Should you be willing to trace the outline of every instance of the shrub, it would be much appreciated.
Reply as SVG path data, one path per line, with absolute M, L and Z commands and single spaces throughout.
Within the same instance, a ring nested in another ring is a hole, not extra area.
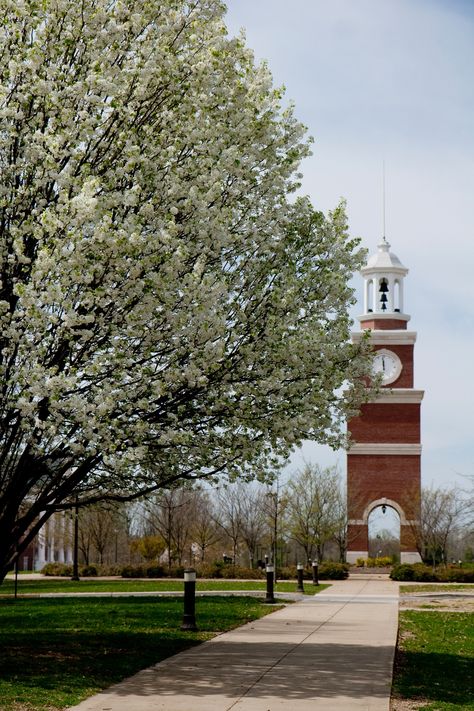
M 163 566 L 158 564 L 151 564 L 146 566 L 144 571 L 147 578 L 162 578 L 165 574 Z
M 442 568 L 437 570 L 437 576 L 440 581 L 445 582 L 455 582 L 474 583 L 474 570 L 470 569 L 466 569 L 459 567 L 451 567 L 443 569 Z
M 216 561 L 213 563 L 200 565 L 197 569 L 197 574 L 199 578 L 238 579 L 261 579 L 265 578 L 265 572 L 257 568 L 248 568 L 239 566 L 225 565 L 220 561 Z
M 414 564 L 404 564 L 398 565 L 393 568 L 390 576 L 393 580 L 402 581 L 427 582 L 462 582 L 470 583 L 474 582 L 474 571 L 456 567 L 438 568 L 434 570 L 432 568 L 421 563 Z
M 318 577 L 321 579 L 328 579 L 339 580 L 346 579 L 349 574 L 349 565 L 346 563 L 341 563 L 329 561 L 319 563 L 318 568 Z M 278 580 L 297 580 L 297 566 L 288 566 L 278 569 Z M 313 575 L 311 567 L 313 566 L 304 568 L 303 575 L 304 580 L 312 580 Z
M 318 571 L 319 579 L 328 580 L 342 580 L 347 578 L 349 574 L 349 565 L 346 563 L 339 563 L 327 561 L 320 563 Z
M 121 573 L 121 577 L 126 578 L 141 578 L 146 577 L 146 575 L 143 567 L 138 565 L 132 566 L 133 565 L 123 566 Z
M 436 571 L 433 571 L 432 567 L 430 567 L 422 563 L 413 564 L 414 574 L 413 580 L 419 582 L 429 582 L 436 581 L 438 578 Z
M 68 577 L 72 576 L 72 565 L 68 564 L 56 562 L 51 562 L 45 564 L 41 571 L 42 574 L 46 576 L 59 576 Z
M 93 564 L 88 564 L 90 565 L 85 565 L 81 566 L 79 572 L 80 576 L 85 577 L 96 577 L 98 574 L 98 570 L 97 566 Z
M 287 567 L 278 568 L 277 572 L 278 574 L 278 579 L 281 580 L 289 580 L 293 578 L 296 578 L 296 567 L 291 567 L 285 566 Z M 264 572 L 263 570 L 264 574 L 265 576 L 265 570 Z
M 394 566 L 390 574 L 390 579 L 397 581 L 413 581 L 415 572 L 412 564 L 400 564 L 395 566 Z
M 185 567 L 183 566 L 173 566 L 164 574 L 168 577 L 177 578 L 184 578 L 184 573 Z M 186 568 L 188 567 L 187 565 Z
M 391 566 L 393 562 L 391 556 L 387 556 L 383 557 L 373 558 L 371 557 L 366 559 L 360 558 L 357 559 L 356 564 L 359 567 L 387 567 Z
M 197 573 L 198 577 L 203 578 L 214 578 L 218 579 L 223 577 L 222 576 L 223 565 L 222 561 L 214 561 L 216 562 L 201 565 L 197 567 Z
M 266 576 L 264 572 L 257 568 L 249 568 L 237 566 L 226 566 L 223 570 L 223 577 L 231 579 L 231 578 L 240 579 L 262 579 Z
M 108 577 L 113 576 L 121 576 L 123 566 L 120 564 L 103 564 L 97 566 L 98 570 L 98 576 L 106 576 Z

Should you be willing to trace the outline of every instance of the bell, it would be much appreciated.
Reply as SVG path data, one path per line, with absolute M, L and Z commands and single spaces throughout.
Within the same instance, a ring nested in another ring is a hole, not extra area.
M 386 280 L 382 280 L 380 283 L 379 292 L 385 293 L 388 292 L 388 285 Z
M 387 297 L 386 293 L 383 293 L 381 296 L 380 301 L 383 302 L 383 303 L 388 301 L 388 297 Z
M 384 503 L 382 506 L 382 513 L 385 514 L 386 512 L 386 506 Z

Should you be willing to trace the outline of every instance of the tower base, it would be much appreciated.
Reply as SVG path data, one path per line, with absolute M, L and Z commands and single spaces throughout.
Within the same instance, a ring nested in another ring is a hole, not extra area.
M 411 552 L 401 552 L 400 557 L 400 562 L 406 564 L 421 563 L 422 561 L 420 556 L 418 552 Z M 368 551 L 347 551 L 346 556 L 346 562 L 354 566 L 359 558 L 368 559 Z
M 422 561 L 421 557 L 418 552 L 401 552 L 400 558 L 401 562 L 406 564 L 421 563 Z
M 368 551 L 347 551 L 346 556 L 346 562 L 352 565 L 356 565 L 357 559 L 361 558 L 366 559 L 368 558 Z

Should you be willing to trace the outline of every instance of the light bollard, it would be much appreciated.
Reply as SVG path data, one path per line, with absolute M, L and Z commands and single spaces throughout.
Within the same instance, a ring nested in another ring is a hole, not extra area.
M 274 595 L 274 565 L 266 565 L 266 597 L 264 602 L 268 604 L 274 604 L 276 601 Z
M 297 567 L 297 592 L 304 593 L 303 578 L 303 571 L 304 567 L 302 564 L 298 564 Z
M 196 573 L 194 569 L 190 568 L 191 569 L 185 569 L 184 574 L 184 608 L 183 621 L 181 626 L 181 630 L 188 631 L 193 631 L 197 630 L 195 618 L 195 597 L 196 577 Z
M 317 560 L 313 560 L 312 564 L 313 582 L 314 585 L 319 585 L 318 570 L 318 562 Z

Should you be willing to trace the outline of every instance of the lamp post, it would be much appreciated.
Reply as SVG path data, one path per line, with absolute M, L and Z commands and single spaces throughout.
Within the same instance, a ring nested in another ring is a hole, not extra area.
M 274 604 L 276 601 L 274 595 L 274 590 L 273 586 L 274 580 L 274 566 L 270 565 L 266 565 L 266 597 L 264 602 L 268 604 Z
M 299 563 L 297 565 L 297 592 L 303 593 L 304 595 L 303 575 L 303 571 L 304 567 L 303 564 Z
M 275 491 L 268 491 L 267 496 L 271 499 L 270 516 L 273 527 L 272 535 L 273 541 L 272 549 L 272 554 L 274 570 L 274 581 L 276 584 L 277 578 L 277 549 L 278 527 L 279 487 L 279 482 L 277 478 Z
M 196 576 L 196 572 L 192 567 L 184 570 L 184 610 L 183 619 L 181 627 L 181 630 L 186 631 L 193 631 L 197 630 L 195 615 L 195 596 Z

